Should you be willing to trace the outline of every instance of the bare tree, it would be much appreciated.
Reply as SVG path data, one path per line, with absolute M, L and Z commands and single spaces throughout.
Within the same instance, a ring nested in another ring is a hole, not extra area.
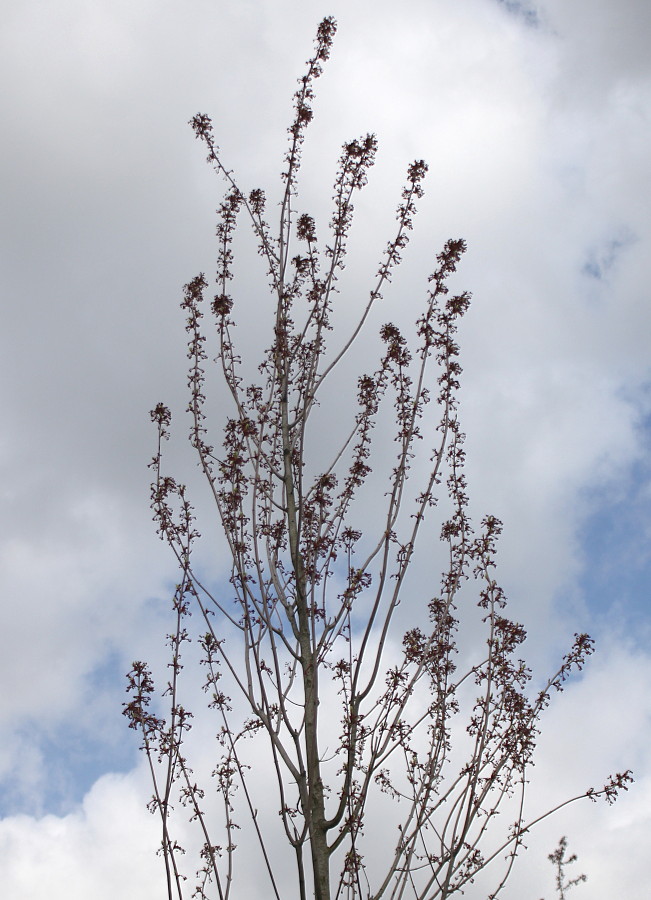
M 345 262 L 356 194 L 364 188 L 378 145 L 372 133 L 344 144 L 336 176 L 328 240 L 319 242 L 315 218 L 297 209 L 298 179 L 305 133 L 313 115 L 314 85 L 329 55 L 337 24 L 328 17 L 318 27 L 316 48 L 296 91 L 276 229 L 268 223 L 263 190 L 243 192 L 222 159 L 208 115 L 196 114 L 191 125 L 227 186 L 218 221 L 217 292 L 209 304 L 216 326 L 217 367 L 233 403 L 225 422 L 221 450 L 211 443 L 206 412 L 206 337 L 202 328 L 208 282 L 202 273 L 185 286 L 183 302 L 189 338 L 191 439 L 231 555 L 229 583 L 213 589 L 196 569 L 192 551 L 199 536 L 186 488 L 162 470 L 161 450 L 172 418 L 162 402 L 150 414 L 159 431 L 151 503 L 160 533 L 179 563 L 166 714 L 158 714 L 152 673 L 144 662 L 133 663 L 125 714 L 141 735 L 155 785 L 151 808 L 161 816 L 168 897 L 183 897 L 182 850 L 170 831 L 174 803 L 186 805 L 200 832 L 201 850 L 195 896 L 225 900 L 234 894 L 237 833 L 245 813 L 258 846 L 246 850 L 248 865 L 259 858 L 268 882 L 262 892 L 280 897 L 278 865 L 261 809 L 271 804 L 295 862 L 294 894 L 301 898 L 445 898 L 462 891 L 487 865 L 495 870 L 492 898 L 501 892 L 532 821 L 525 818 L 525 788 L 542 712 L 573 671 L 581 669 L 594 644 L 581 633 L 554 673 L 532 691 L 530 670 L 519 656 L 525 629 L 505 616 L 506 599 L 494 576 L 499 520 L 487 515 L 476 533 L 470 524 L 457 396 L 461 372 L 456 332 L 471 295 L 450 292 L 447 285 L 466 247 L 463 239 L 449 240 L 437 257 L 411 342 L 392 322 L 381 327 L 382 348 L 373 371 L 357 379 L 357 408 L 341 441 L 319 421 L 319 400 L 326 396 L 332 373 L 351 351 L 399 263 L 409 238 L 428 166 L 421 159 L 410 164 L 396 215 L 397 225 L 354 326 L 329 350 L 332 310 Z M 239 215 L 252 225 L 275 306 L 273 331 L 255 383 L 246 384 L 234 340 L 233 241 Z M 182 704 L 182 655 L 189 649 L 191 612 L 201 614 L 200 642 L 208 703 L 219 722 L 214 788 L 222 800 L 222 825 L 186 759 L 192 713 Z M 372 481 L 370 460 L 373 435 L 388 406 L 395 454 L 384 484 L 384 512 L 369 524 L 363 505 Z M 447 559 L 438 589 L 425 595 L 407 582 L 421 554 L 430 560 L 437 490 L 448 498 L 440 534 Z M 477 610 L 486 635 L 479 647 L 459 644 L 468 608 Z M 627 771 L 578 796 L 612 800 L 631 778 Z M 267 773 L 267 798 L 253 795 L 251 759 Z M 315 440 L 330 451 L 330 462 L 316 471 L 308 453 Z M 396 615 L 401 600 L 414 621 L 407 630 Z M 381 860 L 370 860 L 379 833 L 385 842 Z M 376 811 L 391 812 L 378 833 Z M 496 816 L 503 806 L 511 815 L 506 826 Z M 471 662 L 458 672 L 457 661 L 476 652 Z

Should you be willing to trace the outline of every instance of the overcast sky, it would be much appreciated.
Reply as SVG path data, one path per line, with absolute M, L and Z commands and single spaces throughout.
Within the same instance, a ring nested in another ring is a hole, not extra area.
M 576 898 L 648 900 L 651 829 L 651 317 L 649 309 L 651 213 L 651 6 L 647 0 L 330 0 L 183 0 L 1 0 L 0 13 L 2 252 L 0 555 L 3 648 L 0 657 L 0 883 L 6 900 L 157 900 L 165 893 L 156 822 L 144 809 L 150 789 L 133 736 L 120 714 L 125 674 L 134 658 L 159 658 L 172 565 L 150 522 L 148 462 L 155 446 L 147 411 L 162 398 L 175 410 L 182 434 L 185 399 L 185 336 L 178 304 L 183 283 L 214 266 L 214 213 L 223 189 L 186 123 L 198 110 L 212 115 L 219 146 L 244 188 L 277 187 L 294 89 L 321 18 L 332 13 L 340 25 L 331 59 L 318 86 L 315 121 L 307 140 L 302 197 L 307 208 L 321 209 L 328 199 L 342 141 L 373 130 L 381 146 L 351 247 L 346 304 L 362 302 L 385 243 L 408 162 L 424 157 L 431 167 L 404 270 L 383 302 L 391 319 L 423 290 L 436 253 L 448 237 L 465 237 L 469 246 L 456 283 L 475 297 L 461 333 L 465 377 L 462 405 L 473 507 L 505 521 L 499 571 L 517 617 L 529 627 L 528 659 L 546 671 L 579 630 L 594 634 L 598 650 L 588 668 L 551 708 L 531 791 L 563 798 L 630 766 L 637 783 L 614 808 L 586 804 L 561 815 L 534 840 L 505 896 L 518 900 L 552 898 L 552 871 L 545 857 L 566 833 L 590 882 L 576 888 Z M 243 273 L 239 296 L 249 348 L 265 340 L 255 329 L 264 279 L 254 288 L 255 266 Z M 193 461 L 175 444 L 170 459 L 192 481 Z

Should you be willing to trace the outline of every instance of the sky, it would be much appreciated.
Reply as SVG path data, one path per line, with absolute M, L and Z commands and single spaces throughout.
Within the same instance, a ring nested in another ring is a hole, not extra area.
M 577 898 L 647 900 L 651 875 L 646 857 L 651 833 L 651 328 L 649 287 L 651 96 L 650 7 L 646 0 L 474 0 L 332 1 L 114 0 L 3 0 L 0 13 L 2 235 L 1 294 L 0 576 L 3 647 L 0 657 L 0 878 L 6 900 L 155 899 L 165 894 L 156 822 L 145 809 L 151 787 L 134 739 L 121 714 L 126 674 L 134 658 L 161 660 L 173 566 L 150 521 L 148 462 L 155 448 L 148 411 L 161 399 L 175 411 L 179 438 L 170 445 L 169 464 L 200 492 L 192 457 L 184 448 L 185 338 L 179 304 L 183 283 L 215 265 L 214 213 L 224 189 L 186 123 L 198 111 L 210 113 L 224 157 L 246 187 L 278 187 L 293 92 L 321 18 L 333 14 L 340 25 L 330 61 L 318 85 L 315 119 L 306 143 L 301 197 L 308 208 L 326 209 L 341 143 L 372 130 L 379 140 L 378 160 L 362 199 L 347 272 L 348 303 L 360 302 L 391 230 L 404 172 L 412 159 L 426 158 L 430 169 L 405 264 L 384 301 L 391 317 L 412 309 L 445 239 L 463 236 L 469 245 L 455 282 L 475 298 L 460 333 L 465 380 L 461 396 L 473 511 L 496 513 L 504 521 L 499 574 L 517 618 L 528 627 L 527 659 L 548 671 L 580 630 L 596 638 L 597 654 L 548 712 L 531 790 L 534 798 L 571 796 L 625 768 L 634 769 L 635 785 L 615 806 L 576 804 L 542 827 L 516 871 L 506 898 L 551 900 L 553 872 L 545 857 L 565 833 L 589 881 L 575 889 Z M 241 268 L 242 345 L 251 360 L 264 341 L 257 262 Z M 215 573 L 222 564 L 218 539 L 202 553 Z

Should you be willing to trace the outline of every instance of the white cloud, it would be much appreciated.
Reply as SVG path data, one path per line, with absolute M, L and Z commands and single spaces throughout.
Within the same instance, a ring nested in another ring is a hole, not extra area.
M 153 852 L 159 843 L 156 820 L 144 809 L 145 786 L 143 771 L 139 770 L 128 776 L 107 775 L 100 778 L 76 811 L 62 818 L 51 815 L 35 818 L 23 815 L 0 820 L 0 857 L 2 861 L 4 895 L 15 900 L 35 900 L 44 896 L 74 900 L 90 897 L 102 900 L 119 896 L 129 900 L 153 900 L 161 895 L 162 862 Z

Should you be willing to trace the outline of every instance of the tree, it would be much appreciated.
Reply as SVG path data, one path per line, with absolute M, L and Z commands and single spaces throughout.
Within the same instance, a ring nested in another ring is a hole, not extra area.
M 466 247 L 462 239 L 449 240 L 438 255 L 412 341 L 392 322 L 380 328 L 382 348 L 374 370 L 357 378 L 357 408 L 341 441 L 319 430 L 320 405 L 336 370 L 355 345 L 402 259 L 428 167 L 421 159 L 410 164 L 397 212 L 397 226 L 356 324 L 330 353 L 333 306 L 346 259 L 355 195 L 364 188 L 378 145 L 372 133 L 344 144 L 335 181 L 328 243 L 318 241 L 316 219 L 296 207 L 302 146 L 313 112 L 314 85 L 329 54 L 337 25 L 328 17 L 318 27 L 315 50 L 295 94 L 276 230 L 268 224 L 264 191 L 243 192 L 222 159 L 208 115 L 197 114 L 190 123 L 228 187 L 219 210 L 217 292 L 210 303 L 216 331 L 218 369 L 232 401 L 219 451 L 211 442 L 206 399 L 207 338 L 202 329 L 208 282 L 202 273 L 185 286 L 183 303 L 189 338 L 190 438 L 228 545 L 231 563 L 228 590 L 207 585 L 194 564 L 193 548 L 200 537 L 186 487 L 162 471 L 162 445 L 169 435 L 171 412 L 162 402 L 150 413 L 159 433 L 153 462 L 152 507 L 160 536 L 172 549 L 178 562 L 166 715 L 159 714 L 152 674 L 144 662 L 133 663 L 124 714 L 141 735 L 155 787 L 150 809 L 161 816 L 168 897 L 183 897 L 182 850 L 170 831 L 174 803 L 186 805 L 200 833 L 197 897 L 234 896 L 238 832 L 248 815 L 246 834 L 257 842 L 247 859 L 263 862 L 269 892 L 280 900 L 279 864 L 261 808 L 273 801 L 253 795 L 251 762 L 272 773 L 277 817 L 295 862 L 294 894 L 301 898 L 445 898 L 466 888 L 484 867 L 496 868 L 492 898 L 500 894 L 532 821 L 525 818 L 525 791 L 541 715 L 552 697 L 593 651 L 592 639 L 581 633 L 553 675 L 532 691 L 530 670 L 518 655 L 527 633 L 506 615 L 506 599 L 495 578 L 495 554 L 501 523 L 487 515 L 476 533 L 470 523 L 457 395 L 461 370 L 455 333 L 471 302 L 468 292 L 453 294 L 447 287 Z M 255 383 L 246 384 L 233 336 L 235 303 L 228 289 L 234 273 L 234 236 L 240 215 L 252 226 L 275 305 L 274 328 Z M 219 760 L 212 774 L 223 812 L 222 839 L 215 839 L 215 812 L 205 786 L 198 785 L 188 759 L 192 715 L 182 701 L 183 667 L 191 637 L 190 614 L 200 614 L 199 643 L 209 706 L 219 721 Z M 425 596 L 409 580 L 425 555 L 427 561 L 439 490 L 450 504 L 439 529 L 447 559 L 438 590 Z M 381 490 L 370 463 L 374 433 L 387 427 L 387 405 L 392 409 L 394 455 Z M 612 800 L 631 778 L 627 771 L 578 796 Z M 463 645 L 463 629 L 474 607 L 486 634 L 480 647 Z M 316 469 L 309 454 L 316 437 L 330 452 L 330 462 Z M 385 501 L 381 519 L 364 520 L 369 492 Z M 413 621 L 406 629 L 396 613 L 402 601 Z M 428 453 L 416 451 L 434 437 Z

